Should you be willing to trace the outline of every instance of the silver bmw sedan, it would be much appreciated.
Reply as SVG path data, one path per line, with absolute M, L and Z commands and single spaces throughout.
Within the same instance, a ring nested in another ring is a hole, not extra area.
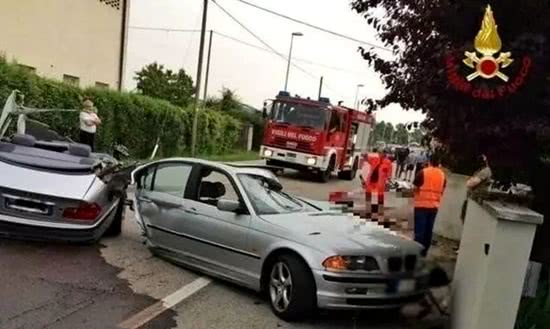
M 335 309 L 396 308 L 422 299 L 429 288 L 429 273 L 420 254 L 422 246 L 373 223 L 368 223 L 334 208 L 328 203 L 309 200 L 285 193 L 281 184 L 273 173 L 265 169 L 228 165 L 195 159 L 177 158 L 153 162 L 137 168 L 131 176 L 136 189 L 134 198 L 136 219 L 141 228 L 147 245 L 154 254 L 176 263 L 267 294 L 274 314 L 285 320 L 297 320 L 306 316 L 316 308 Z

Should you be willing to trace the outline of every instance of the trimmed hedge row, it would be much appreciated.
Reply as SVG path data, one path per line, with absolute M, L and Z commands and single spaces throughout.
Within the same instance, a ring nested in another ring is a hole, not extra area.
M 30 107 L 76 109 L 81 109 L 81 97 L 88 96 L 92 98 L 104 125 L 98 128 L 97 145 L 100 150 L 109 151 L 116 142 L 128 147 L 132 157 L 144 158 L 150 155 L 159 136 L 161 143 L 158 155 L 166 157 L 179 155 L 190 151 L 193 113 L 191 108 L 184 109 L 173 105 L 168 102 L 135 94 L 92 88 L 85 90 L 59 82 L 39 77 L 14 64 L 10 64 L 0 58 L 0 101 L 1 107 L 14 88 L 25 94 L 25 105 Z M 208 110 L 200 110 L 197 147 L 197 152 L 201 154 L 222 154 L 234 148 L 238 141 L 242 123 L 226 114 Z M 66 112 L 62 113 L 46 113 L 35 116 L 37 119 L 48 124 L 54 131 L 78 141 L 79 125 L 78 112 Z

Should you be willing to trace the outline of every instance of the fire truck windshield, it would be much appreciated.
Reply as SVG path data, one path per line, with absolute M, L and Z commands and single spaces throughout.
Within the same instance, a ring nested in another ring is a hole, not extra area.
M 293 103 L 275 102 L 271 112 L 271 119 L 276 123 L 323 130 L 325 127 L 328 112 L 323 109 L 316 107 Z

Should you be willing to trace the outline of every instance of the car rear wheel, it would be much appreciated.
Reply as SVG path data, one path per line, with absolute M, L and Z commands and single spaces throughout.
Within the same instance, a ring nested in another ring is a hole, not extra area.
M 274 262 L 270 272 L 268 287 L 270 302 L 273 312 L 280 318 L 286 321 L 293 321 L 303 319 L 312 313 L 316 307 L 316 288 L 310 270 L 302 260 L 294 256 L 288 255 L 282 255 Z
M 121 198 L 112 222 L 109 228 L 105 231 L 105 236 L 117 236 L 121 234 L 122 228 L 122 222 L 124 217 L 125 211 L 125 198 Z

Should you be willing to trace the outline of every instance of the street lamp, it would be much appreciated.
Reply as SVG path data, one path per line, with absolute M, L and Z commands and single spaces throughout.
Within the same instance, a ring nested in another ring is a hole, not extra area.
M 299 32 L 295 32 L 291 34 L 291 38 L 290 49 L 288 59 L 288 63 L 286 75 L 284 91 L 289 91 L 287 90 L 288 86 L 289 73 L 290 69 L 291 61 L 293 46 L 293 41 L 295 36 L 303 36 L 303 33 Z
M 356 109 L 359 109 L 359 104 L 357 103 L 359 103 L 358 99 L 359 101 L 359 92 L 360 88 L 364 87 L 364 85 L 362 84 L 358 84 L 357 87 L 356 91 L 356 95 L 354 104 Z

